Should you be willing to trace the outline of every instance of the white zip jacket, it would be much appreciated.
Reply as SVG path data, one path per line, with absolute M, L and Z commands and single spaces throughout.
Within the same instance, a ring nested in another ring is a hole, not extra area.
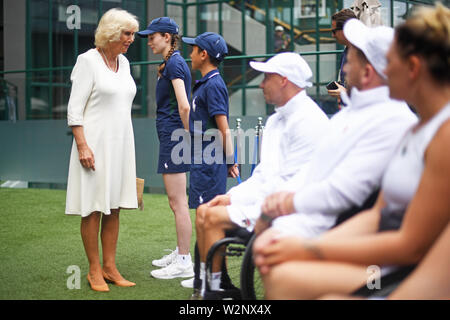
M 263 200 L 266 196 L 275 191 L 280 184 L 285 182 L 304 167 L 311 159 L 312 155 L 329 128 L 329 119 L 316 103 L 302 90 L 284 105 L 275 109 L 276 112 L 267 119 L 261 146 L 261 161 L 256 167 L 251 177 L 228 191 L 232 205 L 251 205 Z

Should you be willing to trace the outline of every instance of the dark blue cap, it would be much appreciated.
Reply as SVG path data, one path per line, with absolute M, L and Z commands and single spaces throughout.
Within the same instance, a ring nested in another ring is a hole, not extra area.
M 211 32 L 206 32 L 199 35 L 195 38 L 182 37 L 182 41 L 188 44 L 192 45 L 196 45 L 202 49 L 206 50 L 209 56 L 214 58 L 218 60 L 218 61 L 222 61 L 228 53 L 227 45 L 223 37 L 218 34 Z
M 146 37 L 151 34 L 158 32 L 169 33 L 174 34 L 178 34 L 179 30 L 179 28 L 176 22 L 172 19 L 168 17 L 162 17 L 152 20 L 146 29 L 142 31 L 137 32 L 138 35 L 142 37 Z

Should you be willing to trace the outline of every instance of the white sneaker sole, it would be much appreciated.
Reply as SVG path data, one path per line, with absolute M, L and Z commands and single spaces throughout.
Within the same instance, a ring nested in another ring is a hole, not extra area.
M 189 288 L 192 289 L 194 288 L 194 278 L 190 278 L 192 279 L 189 279 L 181 281 L 181 286 L 185 288 Z
M 153 261 L 152 262 L 152 266 L 163 268 L 169 266 L 170 264 L 170 263 L 168 264 L 160 263 Z
M 188 272 L 172 275 L 163 274 L 165 275 L 160 275 L 155 271 L 160 271 L 158 270 L 154 270 L 152 271 L 151 272 L 151 276 L 157 279 L 166 279 L 185 278 L 189 278 L 194 277 L 194 272 Z

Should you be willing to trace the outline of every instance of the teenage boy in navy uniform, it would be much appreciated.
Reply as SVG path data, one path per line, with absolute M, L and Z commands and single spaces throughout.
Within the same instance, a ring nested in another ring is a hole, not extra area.
M 228 125 L 229 101 L 227 88 L 217 68 L 228 52 L 226 42 L 220 35 L 210 32 L 206 32 L 194 38 L 183 37 L 182 41 L 193 46 L 191 55 L 192 69 L 201 71 L 202 78 L 195 84 L 193 91 L 189 126 L 191 135 L 192 155 L 189 190 L 189 207 L 196 210 L 200 205 L 209 201 L 217 195 L 226 193 L 226 179 L 228 174 L 234 178 L 238 176 L 238 169 L 234 162 L 232 143 Z M 211 148 L 211 144 L 219 142 L 223 149 Z M 215 141 L 219 136 L 223 141 Z M 209 129 L 216 129 L 215 133 Z
M 191 56 L 193 70 L 199 70 L 203 77 L 195 84 L 193 91 L 189 125 L 192 145 L 192 157 L 189 196 L 189 207 L 194 210 L 200 205 L 209 201 L 217 195 L 226 193 L 226 180 L 228 173 L 235 178 L 237 171 L 237 167 L 233 165 L 233 153 L 228 123 L 229 107 L 227 88 L 217 68 L 228 52 L 226 42 L 220 35 L 210 32 L 206 32 L 194 38 L 183 37 L 182 41 L 193 46 Z M 211 152 L 205 152 L 209 144 L 216 142 L 215 138 L 209 139 L 207 129 L 217 129 L 221 135 L 222 154 L 215 154 L 215 150 L 211 148 Z M 201 149 L 199 146 L 201 140 Z

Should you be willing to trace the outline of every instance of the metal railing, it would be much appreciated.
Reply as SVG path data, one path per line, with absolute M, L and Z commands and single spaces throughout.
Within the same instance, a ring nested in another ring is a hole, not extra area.
M 242 115 L 246 115 L 246 90 L 257 88 L 257 85 L 249 85 L 248 62 L 252 59 L 269 58 L 275 54 L 269 53 L 254 55 L 246 55 L 246 22 L 248 9 L 267 12 L 271 9 L 269 0 L 260 0 L 265 4 L 265 8 L 257 8 L 241 0 L 234 2 L 234 7 L 241 7 L 241 20 L 242 24 L 241 37 L 242 46 L 240 55 L 229 56 L 225 58 L 225 65 L 230 61 L 240 61 L 240 75 L 228 82 L 229 90 L 242 90 Z M 319 28 L 319 0 L 316 0 L 315 28 L 300 31 L 295 25 L 272 19 L 268 13 L 264 15 L 266 26 L 270 26 L 274 24 L 282 24 L 290 33 L 292 40 L 299 35 L 309 34 L 310 39 L 315 39 L 315 50 L 300 53 L 304 56 L 315 56 L 316 62 L 314 70 L 315 78 L 315 95 L 320 96 L 320 88 L 327 83 L 321 81 L 320 72 L 321 66 L 320 57 L 326 55 L 337 55 L 341 53 L 340 49 L 324 51 L 320 51 L 321 34 L 330 31 L 326 28 Z M 30 68 L 19 70 L 0 70 L 0 76 L 23 73 L 26 78 L 26 87 L 25 98 L 27 115 L 31 114 L 31 86 L 36 85 L 50 88 L 57 87 L 71 87 L 67 76 L 67 81 L 55 82 L 53 73 L 60 71 L 70 71 L 74 66 L 58 66 L 60 67 Z M 232 0 L 220 0 L 194 1 L 181 0 L 177 1 L 165 1 L 165 12 L 166 16 L 170 6 L 182 7 L 182 23 L 184 35 L 188 35 L 188 14 L 187 9 L 197 5 L 197 17 L 199 17 L 201 5 L 218 4 L 218 32 L 223 33 L 223 6 Z M 412 5 L 421 4 L 428 5 L 436 1 L 416 0 L 390 0 L 390 24 L 394 24 L 394 3 L 405 3 L 407 12 Z M 147 82 L 143 81 L 142 85 L 138 86 L 143 108 L 147 110 Z M 131 66 L 147 66 L 160 64 L 162 60 L 155 61 L 143 61 L 131 62 Z M 47 73 L 46 81 L 31 81 L 33 75 L 39 73 Z M 27 40 L 26 57 L 28 67 L 30 64 L 32 53 L 29 45 L 31 41 Z M 29 19 L 30 17 L 28 1 L 27 2 L 27 37 L 31 36 Z M 270 43 L 272 36 L 271 28 L 266 27 L 266 38 Z M 142 79 L 147 79 L 147 68 L 141 68 Z M 202 31 L 202 22 L 198 18 L 196 31 Z M 187 45 L 182 46 L 183 57 L 187 58 Z M 292 19 L 294 0 L 290 0 L 290 14 Z M 52 98 L 50 93 L 48 104 L 52 108 Z M 337 0 L 338 7 L 342 6 L 343 0 Z M 51 53 L 51 38 L 49 34 L 49 50 Z M 52 57 L 48 56 L 50 66 L 52 64 Z M 74 54 L 76 55 L 77 46 L 74 47 Z M 265 48 L 271 47 L 268 43 Z M 49 21 L 49 26 L 53 23 Z M 142 50 L 146 52 L 146 47 Z

